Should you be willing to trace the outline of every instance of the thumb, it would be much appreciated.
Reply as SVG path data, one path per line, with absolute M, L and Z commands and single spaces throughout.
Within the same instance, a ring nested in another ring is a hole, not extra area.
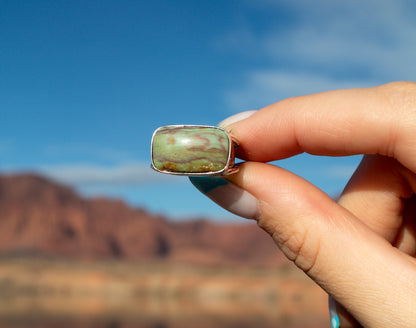
M 251 200 L 255 199 L 257 203 L 257 214 L 253 216 L 261 227 L 269 233 L 288 258 L 292 261 L 341 304 L 365 327 L 393 327 L 416 326 L 416 319 L 413 312 L 416 305 L 416 284 L 414 280 L 416 265 L 413 259 L 394 248 L 385 240 L 372 231 L 349 211 L 337 204 L 327 195 L 305 180 L 281 168 L 264 163 L 248 162 L 241 165 L 239 173 L 226 177 L 233 186 L 251 195 Z M 215 196 L 215 190 L 221 190 L 222 187 L 210 190 L 209 197 L 214 198 L 221 205 L 222 199 Z

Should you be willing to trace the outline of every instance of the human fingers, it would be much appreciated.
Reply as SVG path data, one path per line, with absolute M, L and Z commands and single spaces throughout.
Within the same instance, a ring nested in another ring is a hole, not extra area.
M 410 229 L 414 224 L 410 218 L 414 216 L 416 212 L 410 207 L 413 203 L 412 198 L 416 190 L 416 174 L 403 166 L 397 160 L 383 156 L 377 155 L 369 155 L 365 156 L 344 190 L 338 202 L 341 205 L 363 221 L 367 226 L 394 245 L 399 247 L 403 251 L 411 255 L 415 253 L 416 243 L 415 236 L 410 233 Z
M 211 186 L 205 194 L 220 205 L 242 216 L 257 220 L 259 225 L 270 234 L 286 256 L 305 272 L 331 295 L 365 327 L 392 327 L 415 326 L 414 308 L 416 304 L 416 285 L 413 278 L 416 273 L 416 264 L 414 260 L 396 249 L 345 208 L 335 203 L 324 193 L 303 179 L 278 167 L 261 163 L 250 162 L 240 165 L 240 173 L 227 177 L 228 183 L 213 183 L 211 179 Z M 204 193 L 202 186 L 210 180 L 205 177 L 194 184 Z M 345 320 L 344 312 L 340 311 L 340 319 Z M 237 202 L 243 197 L 244 201 Z
M 416 258 L 416 224 L 415 220 L 416 206 L 416 194 L 413 194 L 411 198 L 408 200 L 404 209 L 403 218 L 402 228 L 394 243 L 394 247 L 395 246 L 402 251 Z
M 242 159 L 265 162 L 285 158 L 303 152 L 320 155 L 340 156 L 358 154 L 380 154 L 395 158 L 411 170 L 416 171 L 416 136 L 416 83 L 410 82 L 398 82 L 367 89 L 354 89 L 333 91 L 287 99 L 266 107 L 252 115 L 248 118 L 231 124 L 226 128 L 241 142 L 237 153 Z
M 365 327 L 393 327 L 416 326 L 414 311 L 416 304 L 416 285 L 414 278 L 416 271 L 416 264 L 411 258 L 397 250 L 350 212 L 334 202 L 324 193 L 303 179 L 285 170 L 268 164 L 249 162 L 241 165 L 240 172 L 226 178 L 232 183 L 252 195 L 258 202 L 258 209 L 257 219 L 261 227 L 269 233 L 288 258 L 304 271 L 338 301 Z
M 282 133 L 283 141 L 277 140 L 272 133 L 267 134 L 267 127 L 272 130 L 281 127 L 272 122 L 267 115 L 263 116 L 266 126 L 253 123 L 252 118 L 268 111 L 268 109 L 262 110 L 245 121 L 250 121 L 253 126 L 258 128 L 259 135 L 251 132 L 249 125 L 247 129 L 237 127 L 240 123 L 232 124 L 229 128 L 240 141 L 240 154 L 244 158 L 266 161 L 286 157 L 304 151 L 315 154 L 336 155 L 346 155 L 358 153 L 384 153 L 397 158 L 404 164 L 412 168 L 411 156 L 400 156 L 412 153 L 414 143 L 408 141 L 414 140 L 409 126 L 413 126 L 411 115 L 407 119 L 403 119 L 407 114 L 415 94 L 411 92 L 404 92 L 403 84 L 396 84 L 384 86 L 379 88 L 377 97 L 370 101 L 369 106 L 361 106 L 360 110 L 366 107 L 371 109 L 369 117 L 365 115 L 361 117 L 360 111 L 355 111 L 353 115 L 348 115 L 353 120 L 357 121 L 358 130 L 346 129 L 347 134 L 337 129 L 331 129 L 331 124 L 336 127 L 341 126 L 336 115 L 329 110 L 329 106 L 324 106 L 324 110 L 321 112 L 323 119 L 314 122 L 322 122 L 323 131 L 316 132 L 312 128 L 310 141 L 307 137 L 299 138 L 303 133 L 307 136 L 306 124 L 290 124 L 296 118 L 302 119 L 302 110 L 308 108 L 300 106 L 299 98 L 289 100 L 294 102 L 296 106 L 292 108 L 295 114 L 292 118 L 286 113 L 276 120 L 281 122 L 286 133 Z M 391 110 L 401 109 L 395 124 L 393 115 L 391 120 L 385 118 L 382 111 L 377 112 L 372 109 L 371 104 L 380 109 L 387 109 L 387 113 L 391 114 Z M 366 131 L 364 124 L 371 116 L 371 111 L 379 120 Z M 341 93 L 357 96 L 356 91 L 361 92 L 366 90 L 344 90 L 336 94 L 337 101 L 342 101 Z M 267 151 L 273 151 L 281 151 L 277 156 L 272 152 L 269 159 Z M 215 188 L 210 193 L 210 198 L 215 198 L 216 192 Z M 258 138 L 264 132 L 270 140 Z M 265 147 L 258 147 L 257 142 L 265 142 Z M 247 193 L 252 194 L 249 190 L 242 188 L 242 194 Z M 244 216 L 244 210 L 239 209 L 239 214 Z M 325 144 L 325 131 L 329 136 Z M 321 124 L 311 124 L 312 127 L 319 127 Z M 307 96 L 315 99 L 321 95 Z M 352 142 L 343 144 L 345 138 Z M 324 139 L 320 147 L 320 137 Z M 366 95 L 363 100 L 372 98 Z M 238 133 L 239 129 L 243 131 L 242 135 Z M 327 93 L 324 98 L 331 98 Z M 248 135 L 248 139 L 244 139 L 244 135 Z M 362 250 L 354 248 L 358 253 Z M 307 104 L 312 99 L 306 99 Z M 221 198 L 216 201 L 221 204 Z M 389 101 L 383 100 L 384 96 Z M 359 132 L 355 137 L 354 132 Z M 255 142 L 250 145 L 250 140 Z M 258 198 L 252 195 L 252 199 Z M 396 129 L 401 130 L 398 134 Z M 379 91 L 385 87 L 383 92 Z M 360 101 L 358 105 L 363 105 Z M 368 225 L 364 225 L 368 230 Z M 404 307 L 400 307 L 402 311 Z
M 416 180 L 415 174 L 403 166 L 395 159 L 377 155 L 365 155 L 362 161 L 343 192 L 338 203 L 362 220 L 369 228 L 387 240 L 403 252 L 413 257 L 416 253 L 416 240 L 414 216 L 416 212 L 415 192 Z M 334 304 L 337 309 L 337 316 L 342 327 L 360 327 L 342 306 Z

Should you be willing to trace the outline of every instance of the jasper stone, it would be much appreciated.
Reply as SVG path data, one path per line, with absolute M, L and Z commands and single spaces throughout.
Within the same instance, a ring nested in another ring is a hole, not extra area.
M 179 174 L 213 172 L 221 171 L 226 167 L 228 160 L 230 144 L 229 138 L 226 132 L 222 129 L 214 127 L 188 126 L 164 126 L 155 131 L 152 143 L 152 164 L 158 170 L 168 173 L 175 173 Z

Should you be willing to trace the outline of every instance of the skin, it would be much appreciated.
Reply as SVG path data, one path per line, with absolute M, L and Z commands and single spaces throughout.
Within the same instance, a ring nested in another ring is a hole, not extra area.
M 416 327 L 416 103 L 416 82 L 396 82 L 373 88 L 334 91 L 288 99 L 266 107 L 247 118 L 226 127 L 239 141 L 238 156 L 248 161 L 240 166 L 239 173 L 226 177 L 229 181 L 256 197 L 259 203 L 258 224 L 271 235 L 276 243 L 289 258 L 337 301 L 342 327 Z M 341 156 L 364 154 L 363 160 L 339 199 L 336 203 L 318 188 L 301 178 L 283 169 L 264 162 L 286 158 L 303 152 L 318 155 Z

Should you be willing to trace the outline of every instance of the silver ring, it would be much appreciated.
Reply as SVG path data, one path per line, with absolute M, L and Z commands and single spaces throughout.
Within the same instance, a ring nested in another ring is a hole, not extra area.
M 194 125 L 167 125 L 169 126 L 158 127 L 153 134 L 151 145 L 151 167 L 158 172 L 167 174 L 191 176 L 222 176 L 235 173 L 239 170 L 235 165 L 235 149 L 238 145 L 237 140 L 228 133 L 225 129 L 216 126 Z

